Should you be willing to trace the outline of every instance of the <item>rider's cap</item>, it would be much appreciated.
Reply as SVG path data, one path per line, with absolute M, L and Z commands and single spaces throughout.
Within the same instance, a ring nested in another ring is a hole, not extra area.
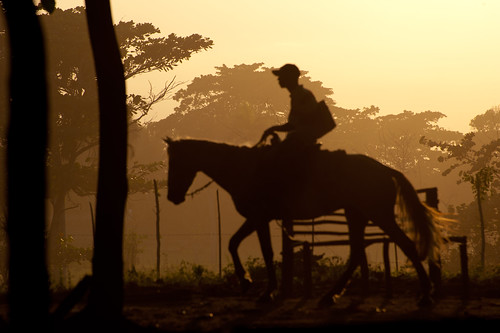
M 287 75 L 299 77 L 300 75 L 300 71 L 296 65 L 290 64 L 286 64 L 277 70 L 273 70 L 272 73 L 277 76 L 280 76 Z

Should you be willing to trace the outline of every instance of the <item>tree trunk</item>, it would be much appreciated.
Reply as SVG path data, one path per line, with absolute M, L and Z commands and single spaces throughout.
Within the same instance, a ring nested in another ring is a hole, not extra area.
M 93 271 L 93 280 L 89 297 L 88 310 L 97 318 L 109 323 L 114 323 L 122 319 L 123 299 L 123 263 L 122 252 L 124 211 L 127 194 L 126 161 L 127 157 L 127 116 L 125 86 L 123 67 L 113 26 L 109 1 L 101 0 L 87 0 L 86 4 L 88 28 L 92 47 L 98 85 L 100 133 L 98 184 L 96 206 L 96 226 L 94 244 L 94 254 L 92 263 Z
M 45 64 L 45 53 L 42 33 L 32 0 L 3 0 L 9 35 L 11 64 L 10 83 L 10 119 L 7 137 L 8 208 L 7 229 L 9 240 L 9 318 L 12 332 L 46 331 L 48 327 L 49 287 L 46 263 L 45 234 L 46 152 L 47 140 L 47 94 Z

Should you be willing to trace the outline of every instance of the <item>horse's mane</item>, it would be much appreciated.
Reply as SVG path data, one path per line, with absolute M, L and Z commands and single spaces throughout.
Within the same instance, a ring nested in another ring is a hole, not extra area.
M 270 150 L 271 146 L 268 145 L 260 147 L 251 147 L 247 145 L 238 145 L 221 142 L 199 139 L 184 138 L 184 139 L 175 140 L 175 144 L 182 146 L 190 145 L 210 147 L 216 150 L 224 151 L 229 152 L 235 152 L 252 154 L 265 152 Z
M 243 161 L 253 161 L 257 162 L 270 156 L 276 150 L 276 146 L 268 145 L 253 147 L 246 145 L 237 145 L 220 142 L 198 139 L 186 138 L 174 141 L 174 145 L 180 148 L 187 154 L 191 150 L 186 148 L 196 149 L 197 154 L 201 154 L 206 153 L 211 155 L 220 153 L 220 155 L 225 155 L 228 157 L 237 157 Z M 313 148 L 318 154 L 314 155 L 324 162 L 329 162 L 331 163 L 340 159 L 344 159 L 346 155 L 345 151 L 341 150 L 332 151 L 320 148 L 320 146 Z M 172 146 L 173 145 L 169 144 L 169 151 Z M 312 157 L 310 154 L 309 159 Z

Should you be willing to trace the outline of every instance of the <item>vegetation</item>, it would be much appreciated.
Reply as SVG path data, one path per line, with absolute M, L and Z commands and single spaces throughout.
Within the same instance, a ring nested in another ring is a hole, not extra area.
M 231 264 L 223 268 L 221 276 L 202 265 L 183 261 L 178 265 L 166 268 L 162 273 L 159 282 L 156 278 L 156 273 L 154 270 L 144 271 L 138 271 L 133 268 L 127 271 L 125 275 L 125 283 L 132 286 L 139 286 L 166 285 L 184 287 L 215 285 L 220 285 L 235 289 L 239 288 L 238 282 L 234 276 L 234 266 Z M 320 284 L 331 282 L 341 273 L 345 265 L 344 261 L 337 257 L 325 257 L 322 255 L 317 257 L 313 269 L 313 281 Z M 258 286 L 266 279 L 266 271 L 264 263 L 262 259 L 257 257 L 249 257 L 244 265 Z M 301 275 L 300 268 L 303 266 L 299 258 L 295 263 L 298 268 L 296 282 L 301 283 Z M 276 262 L 278 277 L 281 273 L 280 266 L 281 262 Z
M 500 119 L 500 107 L 494 107 L 471 120 L 470 124 L 474 131 L 466 134 L 458 141 L 436 141 L 422 137 L 421 142 L 445 154 L 438 159 L 442 163 L 452 161 L 441 175 L 459 174 L 457 183 L 469 183 L 475 198 L 476 203 L 462 204 L 457 208 L 461 222 L 459 226 L 460 232 L 469 235 L 474 254 L 479 253 L 479 265 L 483 270 L 487 262 L 491 264 L 499 264 L 491 255 L 494 254 L 498 258 L 497 246 L 490 249 L 490 260 L 486 260 L 486 244 L 496 245 L 499 239 L 498 228 L 498 191 L 500 187 L 499 171 L 500 165 L 500 139 L 499 135 Z M 477 207 L 470 211 L 473 206 Z
M 48 54 L 47 72 L 50 104 L 50 144 L 48 152 L 48 197 L 54 212 L 49 233 L 49 248 L 51 257 L 55 256 L 58 239 L 66 236 L 66 224 L 67 202 L 75 195 L 83 197 L 96 195 L 97 175 L 97 148 L 99 143 L 97 102 L 97 91 L 90 44 L 84 6 L 66 10 L 56 9 L 51 15 L 38 15 L 47 35 L 46 47 Z M 155 71 L 169 71 L 181 62 L 190 58 L 194 53 L 211 48 L 213 42 L 209 39 L 197 34 L 186 37 L 171 34 L 167 37 L 158 37 L 160 30 L 149 23 L 139 24 L 130 21 L 118 23 L 115 27 L 126 79 L 130 79 L 138 75 Z M 148 97 L 135 94 L 127 94 L 127 107 L 130 132 L 138 131 L 142 126 L 140 121 L 156 103 L 167 97 L 177 84 L 170 79 L 160 91 L 151 91 Z M 149 163 L 140 163 L 132 158 L 128 172 L 130 183 L 130 193 L 152 190 L 152 180 L 147 178 L 148 174 L 162 166 L 158 158 Z M 0 136 L 4 138 L 6 119 L 0 118 Z M 4 66 L 7 59 L 5 53 L 0 52 L 0 66 Z M 3 88 L 0 92 L 0 104 L 6 100 Z M 1 44 L 6 34 L 0 34 Z
M 152 270 L 142 271 L 130 270 L 125 273 L 125 283 L 126 289 L 157 287 L 166 288 L 170 290 L 190 290 L 194 292 L 198 291 L 216 295 L 223 295 L 227 294 L 240 295 L 240 286 L 234 276 L 234 269 L 231 263 L 222 269 L 222 276 L 199 264 L 183 262 L 179 265 L 170 267 L 162 271 L 160 280 L 156 280 L 156 272 Z M 312 273 L 312 281 L 315 295 L 322 295 L 340 275 L 345 268 L 346 262 L 338 257 L 328 257 L 321 255 L 315 257 Z M 470 287 L 476 295 L 493 296 L 499 296 L 497 285 L 500 281 L 500 264 L 483 270 L 476 269 L 470 272 Z M 266 270 L 262 258 L 248 257 L 244 265 L 254 280 L 255 285 L 250 292 L 257 295 L 265 289 Z M 416 274 L 411 265 L 401 265 L 398 271 L 392 272 L 393 285 L 396 293 L 406 293 L 408 284 L 414 284 L 417 280 Z M 461 296 L 462 279 L 459 273 L 451 273 L 443 270 L 442 285 L 446 294 L 457 296 Z M 382 266 L 370 266 L 370 290 L 374 293 L 385 293 L 385 273 Z M 294 295 L 301 295 L 303 282 L 301 269 L 302 265 L 299 253 L 295 256 Z M 353 278 L 353 286 L 349 291 L 355 293 L 361 293 L 362 289 L 360 281 L 361 277 L 358 269 Z M 277 272 L 279 279 L 281 276 L 281 263 L 276 261 Z

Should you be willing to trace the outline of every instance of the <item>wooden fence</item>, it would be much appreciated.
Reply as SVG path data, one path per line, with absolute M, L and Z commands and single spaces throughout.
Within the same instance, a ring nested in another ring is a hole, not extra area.
M 314 220 L 295 220 L 283 221 L 282 230 L 282 293 L 285 297 L 291 295 L 293 288 L 293 266 L 294 248 L 301 246 L 303 250 L 303 282 L 305 295 L 310 296 L 312 289 L 312 255 L 315 247 L 334 246 L 345 246 L 350 244 L 344 212 L 338 211 L 328 215 Z M 383 245 L 382 250 L 385 274 L 387 296 L 392 296 L 391 270 L 389 256 L 389 246 L 392 241 L 383 231 L 370 222 L 365 232 L 365 248 L 373 244 L 379 243 Z M 463 297 L 468 297 L 469 287 L 467 247 L 467 240 L 465 236 L 450 236 L 447 241 L 459 243 L 462 282 L 463 286 Z M 429 261 L 429 274 L 438 294 L 441 286 L 441 274 L 440 261 L 436 264 Z M 439 201 L 436 187 L 416 190 L 425 195 L 425 204 L 437 209 Z M 368 279 L 368 264 L 365 260 L 362 264 L 361 271 L 363 279 Z M 310 236 L 311 241 L 298 241 L 293 238 L 299 235 Z M 316 230 L 317 226 L 336 227 L 337 230 Z M 319 236 L 331 236 L 332 239 L 319 241 L 315 238 Z M 338 231 L 338 226 L 342 226 L 345 231 Z M 397 254 L 395 249 L 396 259 Z

